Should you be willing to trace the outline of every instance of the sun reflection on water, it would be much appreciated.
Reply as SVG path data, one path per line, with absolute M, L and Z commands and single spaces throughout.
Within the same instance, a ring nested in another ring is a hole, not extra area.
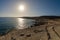
M 18 24 L 17 28 L 19 29 L 23 29 L 26 28 L 22 25 L 24 25 L 24 20 L 26 20 L 22 18 L 18 18 Z
M 18 23 L 16 28 L 19 29 L 24 29 L 29 27 L 34 24 L 34 20 L 22 18 L 19 18 L 17 19 Z

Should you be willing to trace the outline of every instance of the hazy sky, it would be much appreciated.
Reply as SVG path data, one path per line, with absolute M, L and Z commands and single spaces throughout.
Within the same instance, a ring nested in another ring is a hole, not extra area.
M 60 16 L 60 0 L 0 0 L 0 17 L 15 17 L 28 16 L 36 16 L 49 15 L 53 15 Z M 18 10 L 18 8 L 22 3 L 25 7 L 25 11 L 21 12 Z

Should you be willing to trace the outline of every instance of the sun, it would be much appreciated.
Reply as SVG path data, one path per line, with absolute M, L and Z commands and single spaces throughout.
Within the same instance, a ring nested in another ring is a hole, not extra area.
M 25 10 L 25 6 L 23 5 L 19 5 L 19 9 L 18 7 L 19 11 L 24 11 Z

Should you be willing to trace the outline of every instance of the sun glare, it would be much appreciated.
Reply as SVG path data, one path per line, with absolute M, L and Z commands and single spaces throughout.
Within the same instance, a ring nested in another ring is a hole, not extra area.
M 18 9 L 20 10 L 18 11 L 24 11 L 24 7 L 25 9 L 24 5 L 20 5 Z

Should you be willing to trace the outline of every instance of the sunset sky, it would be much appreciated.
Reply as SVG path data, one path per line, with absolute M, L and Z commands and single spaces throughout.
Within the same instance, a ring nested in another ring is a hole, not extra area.
M 60 16 L 60 0 L 0 0 L 0 17 L 18 17 L 31 16 L 38 16 L 47 15 L 51 15 Z

